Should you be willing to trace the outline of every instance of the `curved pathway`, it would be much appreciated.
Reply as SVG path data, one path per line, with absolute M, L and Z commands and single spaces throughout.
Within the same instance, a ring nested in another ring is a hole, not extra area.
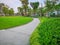
M 29 45 L 29 38 L 32 33 L 36 27 L 37 27 L 40 22 L 38 18 L 34 18 L 33 21 L 25 25 L 16 27 L 14 28 L 7 29 L 5 30 L 1 30 L 0 33 L 0 45 Z

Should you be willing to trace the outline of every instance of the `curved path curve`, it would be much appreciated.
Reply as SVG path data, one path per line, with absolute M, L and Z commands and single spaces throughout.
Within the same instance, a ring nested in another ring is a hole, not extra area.
M 29 38 L 32 33 L 36 27 L 37 27 L 40 22 L 38 18 L 34 18 L 33 21 L 25 25 L 16 27 L 14 28 L 7 29 L 5 30 L 1 30 L 0 33 L 0 45 L 29 45 Z

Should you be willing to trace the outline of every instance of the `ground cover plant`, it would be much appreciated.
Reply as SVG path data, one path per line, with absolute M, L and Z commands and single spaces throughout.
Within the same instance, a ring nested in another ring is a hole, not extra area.
M 51 17 L 53 18 L 41 18 L 40 21 L 41 19 L 41 24 L 39 24 L 39 25 L 36 30 L 35 30 L 31 36 L 30 41 L 30 45 L 60 45 L 60 18 L 54 17 L 56 18 Z
M 0 17 L 0 30 L 3 29 L 12 28 L 13 27 L 22 25 L 27 23 L 33 20 L 31 19 L 33 18 L 28 17 L 16 16 L 3 16 L 5 17 Z

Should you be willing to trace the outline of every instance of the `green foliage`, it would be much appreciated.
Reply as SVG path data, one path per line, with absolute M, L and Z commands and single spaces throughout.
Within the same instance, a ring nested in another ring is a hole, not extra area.
M 39 2 L 31 2 L 30 4 L 33 9 L 33 14 L 35 15 L 39 6 Z
M 47 19 L 44 18 L 40 21 L 43 21 L 41 23 L 33 33 L 30 39 L 30 44 L 32 45 L 36 45 L 34 44 L 41 45 L 60 45 L 60 18 L 45 18 Z M 39 44 L 37 44 L 37 43 L 38 43 Z
M 20 0 L 24 6 L 24 4 L 27 5 L 28 4 L 28 0 Z
M 56 5 L 58 0 L 46 0 L 45 5 L 46 5 L 46 9 L 47 13 L 52 12 L 56 10 Z
M 3 7 L 3 12 L 6 16 L 9 12 L 9 11 L 7 7 Z
M 11 8 L 9 11 L 9 15 L 12 16 L 10 15 L 14 15 L 14 10 Z
M 29 6 L 28 9 L 28 16 L 31 16 L 32 10 Z
M 18 9 L 18 14 L 23 16 L 23 8 L 21 7 L 16 8 Z
M 60 4 L 56 5 L 55 4 L 55 8 L 56 10 L 60 10 Z
M 12 16 L 11 17 L 9 16 L 5 17 L 0 17 L 0 29 L 5 29 L 10 28 L 21 25 L 25 24 L 33 20 L 32 19 L 32 18 L 27 17 L 23 17 L 15 16 L 16 17 Z
M 14 11 L 13 8 L 10 9 L 6 7 L 3 7 L 3 10 L 2 8 L 4 15 L 5 13 L 5 16 L 11 15 L 10 16 L 14 15 Z
M 27 14 L 27 10 L 28 6 L 28 0 L 20 0 L 23 6 L 22 6 L 24 10 L 25 13 L 24 16 L 28 15 Z
M 50 11 L 53 7 L 51 3 L 51 1 L 47 0 L 46 1 L 47 12 L 48 11 Z
M 19 7 L 17 8 L 19 13 L 22 12 L 23 8 Z
M 31 2 L 30 4 L 34 10 L 38 8 L 39 4 L 39 2 Z

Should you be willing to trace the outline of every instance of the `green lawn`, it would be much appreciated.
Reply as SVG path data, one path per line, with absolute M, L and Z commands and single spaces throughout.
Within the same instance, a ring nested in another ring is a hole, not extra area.
M 31 20 L 32 22 L 32 18 L 28 17 L 16 16 L 7 16 L 5 17 L 0 17 L 0 30 L 3 29 L 11 28 L 17 26 L 23 25 L 30 22 Z
M 32 34 L 30 38 L 30 45 L 60 45 L 60 18 L 57 17 L 53 18 L 54 17 L 50 18 L 46 18 L 42 17 L 44 18 L 40 18 L 41 22 L 41 24 L 39 24 L 39 25 L 36 29 Z

